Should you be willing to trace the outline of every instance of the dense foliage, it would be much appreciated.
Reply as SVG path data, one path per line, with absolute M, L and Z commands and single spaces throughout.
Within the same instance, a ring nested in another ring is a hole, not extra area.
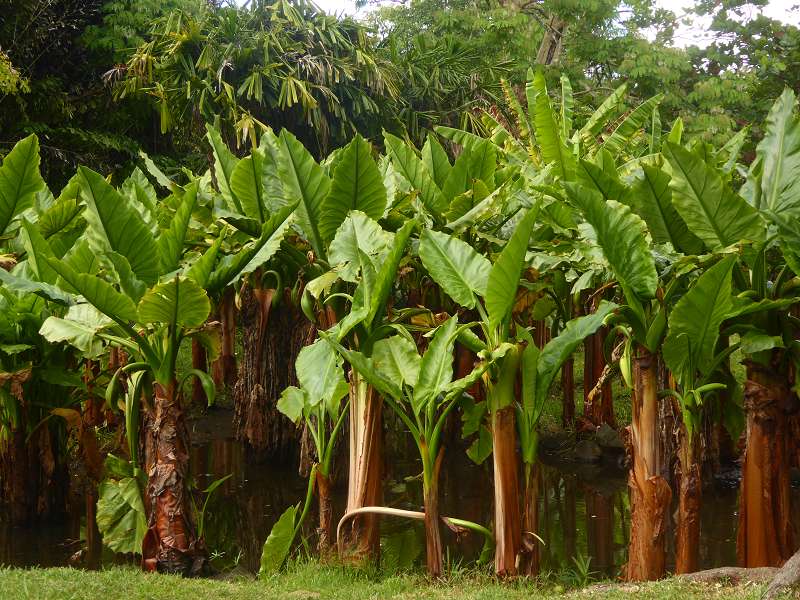
M 211 405 L 221 387 L 233 394 L 239 436 L 257 451 L 272 452 L 302 424 L 310 466 L 306 501 L 285 509 L 263 546 L 261 573 L 281 569 L 318 498 L 318 552 L 358 562 L 377 558 L 380 515 L 421 520 L 425 525 L 428 573 L 439 578 L 444 571 L 441 525 L 482 536 L 498 577 L 539 573 L 539 422 L 555 380 L 562 376 L 564 425 L 574 427 L 573 360 L 584 347 L 584 427 L 614 426 L 613 411 L 591 409 L 617 373 L 632 393 L 628 443 L 631 510 L 627 580 L 655 579 L 665 575 L 672 497 L 676 497 L 675 570 L 697 570 L 703 461 L 723 443 L 743 438 L 737 552 L 743 566 L 778 566 L 796 551 L 790 524 L 789 472 L 798 459 L 797 345 L 800 274 L 800 121 L 791 70 L 799 30 L 786 26 L 778 42 L 764 41 L 775 21 L 732 19 L 741 3 L 697 4 L 728 37 L 702 50 L 667 46 L 675 16 L 646 2 L 540 2 L 522 6 L 424 3 L 378 10 L 380 31 L 325 15 L 309 4 L 252 2 L 239 7 L 190 2 L 41 5 L 42 20 L 24 4 L 0 30 L 11 41 L 0 55 L 4 131 L 16 139 L 0 166 L 0 497 L 12 521 L 28 522 L 63 509 L 69 448 L 81 459 L 90 513 L 109 549 L 142 555 L 143 569 L 199 575 L 208 570 L 202 495 L 190 481 L 187 412 L 198 398 Z M 449 426 L 458 414 L 473 462 L 492 460 L 494 522 L 475 523 L 439 512 L 439 482 Z M 404 428 L 418 451 L 423 511 L 403 510 L 382 505 L 383 431 L 389 422 Z M 331 496 L 336 444 L 348 430 L 347 507 L 335 528 Z M 167 143 L 169 158 L 150 159 L 136 130 L 144 124 L 161 128 L 149 148 Z M 97 71 L 40 62 L 42 47 L 55 56 L 87 60 Z M 236 367 L 236 315 L 249 318 Z M 82 140 L 68 161 L 46 140 L 72 147 L 70 135 Z M 522 56 L 522 34 L 541 50 L 535 60 Z M 118 432 L 114 447 L 99 448 L 98 432 Z M 124 60 L 96 81 L 103 57 Z M 730 122 L 740 103 L 748 105 L 747 122 Z M 128 123 L 125 135 L 107 133 L 119 120 Z M 178 368 L 191 345 L 192 368 Z M 657 28 L 654 42 L 642 37 L 644 27 Z

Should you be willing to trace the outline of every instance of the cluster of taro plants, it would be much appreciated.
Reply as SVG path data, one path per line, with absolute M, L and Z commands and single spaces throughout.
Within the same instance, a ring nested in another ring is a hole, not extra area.
M 301 430 L 312 443 L 307 497 L 281 515 L 264 545 L 261 567 L 265 574 L 284 565 L 317 498 L 319 553 L 352 561 L 378 560 L 381 515 L 423 520 L 429 573 L 438 578 L 444 571 L 441 525 L 487 537 L 499 577 L 539 572 L 539 423 L 556 379 L 561 377 L 565 425 L 575 425 L 573 361 L 584 347 L 584 428 L 615 424 L 609 380 L 618 374 L 631 391 L 632 415 L 629 432 L 631 517 L 626 579 L 645 580 L 664 576 L 674 499 L 676 571 L 697 571 L 703 466 L 722 445 L 744 437 L 737 548 L 742 566 L 779 566 L 794 553 L 788 474 L 797 460 L 798 401 L 795 389 L 800 273 L 800 123 L 794 94 L 788 90 L 774 103 L 750 164 L 740 163 L 746 130 L 720 149 L 684 138 L 680 120 L 663 130 L 656 96 L 630 109 L 621 86 L 591 116 L 572 115 L 572 86 L 563 77 L 558 95 L 549 93 L 542 73 L 531 73 L 523 94 L 506 88 L 512 123 L 484 114 L 485 137 L 442 126 L 420 149 L 387 132 L 382 141 L 384 155 L 360 135 L 319 162 L 292 134 L 264 129 L 242 158 L 229 149 L 218 130 L 208 127 L 211 167 L 203 176 L 183 171 L 170 179 L 148 159 L 120 184 L 83 166 L 56 198 L 39 176 L 37 138 L 20 141 L 0 166 L 0 221 L 4 247 L 0 272 L 0 484 L 9 515 L 22 523 L 58 507 L 68 436 L 75 436 L 97 502 L 96 519 L 105 543 L 114 550 L 141 554 L 144 569 L 201 574 L 208 560 L 189 470 L 187 408 L 194 399 L 212 402 L 220 385 L 233 393 L 237 434 L 253 459 L 296 451 Z M 478 436 L 468 455 L 479 463 L 492 457 L 494 516 L 489 524 L 439 514 L 439 482 L 448 424 L 460 413 Z M 385 423 L 401 423 L 418 449 L 424 510 L 400 510 L 382 505 Z M 331 494 L 337 445 L 348 447 L 347 506 L 336 525 Z M 103 426 L 124 430 L 126 443 L 100 451 L 95 434 Z M 191 346 L 192 369 L 178 369 L 178 357 Z M 236 316 L 244 329 L 240 355 L 235 357 Z

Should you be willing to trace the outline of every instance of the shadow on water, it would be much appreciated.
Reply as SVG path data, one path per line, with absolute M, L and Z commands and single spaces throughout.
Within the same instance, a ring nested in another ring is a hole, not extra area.
M 625 472 L 616 456 L 606 457 L 598 464 L 584 464 L 558 453 L 541 455 L 540 531 L 542 564 L 544 571 L 563 572 L 587 563 L 593 577 L 617 577 L 626 560 L 627 534 L 630 516 Z M 202 491 L 219 478 L 232 474 L 209 498 L 205 519 L 205 537 L 215 566 L 222 571 L 235 567 L 257 572 L 262 546 L 274 522 L 287 507 L 303 500 L 307 483 L 298 473 L 297 465 L 280 463 L 249 464 L 242 447 L 225 427 L 201 435 L 191 451 L 191 462 L 196 488 Z M 75 556 L 86 537 L 84 502 L 78 500 L 66 519 L 29 528 L 16 528 L 0 525 L 0 565 L 21 566 L 60 566 L 76 563 L 84 566 L 97 562 L 96 557 Z M 446 455 L 441 474 L 441 514 L 466 519 L 490 526 L 492 515 L 491 460 L 475 466 L 456 443 Z M 737 488 L 732 485 L 705 488 L 702 518 L 701 568 L 735 564 L 735 531 L 737 519 Z M 386 505 L 422 511 L 420 468 L 404 438 L 389 434 L 386 441 L 392 448 L 385 480 Z M 382 562 L 390 569 L 409 567 L 424 561 L 424 538 L 421 526 L 384 518 Z M 484 540 L 474 534 L 460 535 L 443 528 L 446 557 L 451 565 L 468 564 L 479 558 Z M 334 496 L 335 514 L 342 515 L 347 486 L 341 475 Z M 311 513 L 306 530 L 306 547 L 313 552 L 315 514 Z M 132 561 L 103 550 L 101 564 Z M 794 501 L 800 501 L 798 489 L 794 490 Z M 340 454 L 342 463 L 347 458 L 344 449 Z M 198 506 L 206 499 L 199 493 Z

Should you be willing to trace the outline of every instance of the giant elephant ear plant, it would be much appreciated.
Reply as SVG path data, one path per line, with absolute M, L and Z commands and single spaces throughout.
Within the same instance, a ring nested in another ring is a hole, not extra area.
M 185 415 L 181 406 L 176 361 L 182 342 L 190 337 L 207 338 L 204 326 L 211 310 L 206 288 L 215 283 L 232 281 L 238 274 L 256 269 L 275 245 L 274 237 L 282 237 L 291 208 L 265 223 L 260 236 L 236 254 L 217 261 L 218 243 L 190 263 L 185 256 L 193 212 L 197 208 L 198 181 L 177 190 L 167 204 L 176 206 L 168 227 L 158 229 L 153 244 L 153 231 L 144 216 L 148 207 L 137 206 L 132 198 L 116 190 L 101 175 L 82 167 L 77 174 L 88 226 L 80 247 L 84 250 L 58 258 L 49 244 L 40 236 L 33 248 L 37 260 L 58 275 L 57 287 L 106 316 L 94 322 L 95 329 L 103 331 L 106 339 L 130 352 L 133 360 L 119 371 L 111 381 L 108 397 L 113 398 L 121 374 L 143 373 L 137 380 L 138 390 L 153 390 L 146 435 L 144 465 L 148 477 L 145 495 L 148 527 L 142 546 L 143 566 L 151 570 L 186 573 L 203 569 L 206 551 L 195 530 L 188 487 L 189 446 Z M 72 320 L 69 313 L 59 322 L 44 325 L 42 330 L 52 337 Z M 211 401 L 215 389 L 207 374 L 196 370 L 189 373 L 201 380 Z

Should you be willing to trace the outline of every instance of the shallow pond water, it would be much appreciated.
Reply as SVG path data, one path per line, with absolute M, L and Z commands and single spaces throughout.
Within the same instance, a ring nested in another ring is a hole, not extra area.
M 630 519 L 626 475 L 618 456 L 606 455 L 600 464 L 584 464 L 564 458 L 564 453 L 544 452 L 541 456 L 540 513 L 543 569 L 547 571 L 581 571 L 579 565 L 587 565 L 594 577 L 616 577 L 626 560 L 627 533 Z M 215 427 L 212 420 L 197 431 L 190 458 L 196 485 L 201 490 L 220 477 L 231 475 L 209 499 L 206 517 L 206 541 L 216 567 L 221 570 L 237 567 L 256 573 L 263 543 L 282 510 L 303 500 L 307 483 L 298 473 L 297 464 L 279 463 L 254 464 L 247 461 L 242 446 L 232 438 L 229 427 Z M 68 519 L 31 528 L 14 528 L 0 525 L 0 564 L 14 566 L 61 566 L 69 564 L 106 564 L 130 561 L 103 549 L 98 556 L 74 556 L 83 546 L 85 535 L 84 503 L 79 501 Z M 441 475 L 441 514 L 467 519 L 490 526 L 492 514 L 491 459 L 482 465 L 474 465 L 466 457 L 457 436 L 447 452 Z M 700 558 L 702 568 L 735 564 L 735 538 L 737 518 L 737 492 L 736 485 L 715 483 L 704 490 Z M 387 505 L 421 511 L 420 469 L 403 436 L 387 435 L 393 460 L 387 462 L 384 494 Z M 424 561 L 424 536 L 421 525 L 385 518 L 382 524 L 382 561 L 392 568 L 405 568 Z M 458 537 L 443 527 L 446 560 L 452 565 L 470 564 L 479 558 L 484 541 L 474 533 Z M 344 477 L 340 477 L 334 496 L 335 514 L 341 515 L 345 497 Z M 308 546 L 313 549 L 315 514 L 311 513 L 306 530 Z M 795 487 L 794 500 L 800 502 L 800 495 Z M 340 466 L 347 460 L 343 450 Z

